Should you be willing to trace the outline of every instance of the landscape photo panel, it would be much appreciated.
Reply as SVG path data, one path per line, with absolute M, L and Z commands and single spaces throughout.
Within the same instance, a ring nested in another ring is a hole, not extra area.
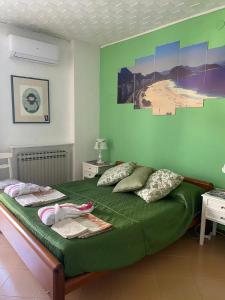
M 179 56 L 178 79 L 176 85 L 182 93 L 182 97 L 177 105 L 177 107 L 185 108 L 186 107 L 194 108 L 203 107 L 203 100 L 209 97 L 204 93 L 204 86 L 206 78 L 206 61 L 208 48 L 208 44 L 206 41 L 205 43 L 201 43 L 181 48 L 179 52 Z
M 203 107 L 204 99 L 213 99 L 225 97 L 225 46 L 216 48 L 208 49 L 208 42 L 200 43 L 180 48 L 180 41 L 174 42 L 156 47 L 154 54 L 141 58 L 135 59 L 135 65 L 131 67 L 121 69 L 118 75 L 118 103 L 133 103 L 135 109 L 152 108 L 152 115 L 174 115 L 176 112 L 176 108 L 198 108 Z
M 177 95 L 174 91 L 174 82 L 176 82 L 178 73 L 177 68 L 179 61 L 179 57 L 180 41 L 175 42 L 171 43 L 157 47 L 155 53 L 155 83 L 148 87 L 146 94 L 148 99 L 151 99 L 152 107 L 152 115 L 174 115 L 176 111 L 176 99 Z
M 221 97 L 225 97 L 225 46 L 222 47 L 214 48 L 208 50 L 207 57 L 206 82 L 205 80 L 205 82 L 204 89 L 209 96 L 220 98 Z
M 140 58 L 135 60 L 135 66 L 131 69 L 134 74 L 134 109 L 141 109 L 150 108 L 151 106 L 151 100 L 146 98 L 146 93 L 148 86 L 152 85 L 155 81 L 155 56 L 151 55 L 146 57 Z
M 128 69 L 130 68 L 123 67 L 125 68 L 121 68 L 118 74 L 118 89 L 117 102 L 118 104 L 133 103 L 134 91 L 134 74 Z

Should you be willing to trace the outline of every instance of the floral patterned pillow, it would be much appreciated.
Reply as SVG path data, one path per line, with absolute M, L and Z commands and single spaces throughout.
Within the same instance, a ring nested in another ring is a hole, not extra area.
M 137 191 L 135 191 L 135 193 L 148 203 L 153 202 L 159 200 L 167 195 L 173 190 L 180 185 L 184 178 L 184 177 L 166 169 L 162 169 L 153 173 L 148 179 L 145 186 L 141 189 Z
M 98 181 L 97 186 L 107 186 L 112 185 L 118 182 L 128 176 L 132 173 L 135 167 L 135 163 L 131 162 L 127 162 L 129 163 L 123 163 L 114 167 L 111 168 L 105 171 Z

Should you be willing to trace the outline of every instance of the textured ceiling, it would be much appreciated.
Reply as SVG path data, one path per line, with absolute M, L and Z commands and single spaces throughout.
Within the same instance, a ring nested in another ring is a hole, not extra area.
M 69 39 L 77 39 L 100 45 L 111 43 L 171 23 L 216 8 L 220 7 L 225 4 L 225 0 L 141 0 L 61 0 L 0 0 L 0 22 L 8 23 L 40 32 L 48 33 L 52 35 Z

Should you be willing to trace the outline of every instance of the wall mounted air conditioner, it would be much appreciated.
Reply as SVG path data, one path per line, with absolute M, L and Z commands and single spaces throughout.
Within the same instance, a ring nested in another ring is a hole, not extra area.
M 42 42 L 14 35 L 10 35 L 8 36 L 9 42 L 9 51 L 10 57 L 24 59 L 39 63 L 51 64 L 55 64 L 58 63 L 59 57 L 59 51 L 58 47 L 52 44 Z

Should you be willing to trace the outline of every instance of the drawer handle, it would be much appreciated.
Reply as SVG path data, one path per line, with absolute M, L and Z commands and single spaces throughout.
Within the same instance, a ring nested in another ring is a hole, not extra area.
M 225 220 L 225 218 L 224 217 L 220 217 L 220 219 Z

